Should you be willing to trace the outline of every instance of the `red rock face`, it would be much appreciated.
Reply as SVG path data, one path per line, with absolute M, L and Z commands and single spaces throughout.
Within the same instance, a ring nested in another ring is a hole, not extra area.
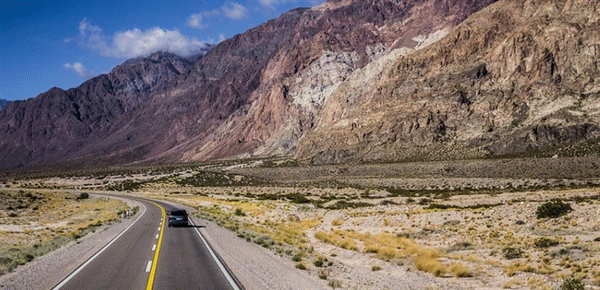
M 453 27 L 494 0 L 458 0 L 356 1 L 331 1 L 311 9 L 297 9 L 219 44 L 198 60 L 191 63 L 174 55 L 159 53 L 146 58 L 127 61 L 108 74 L 89 80 L 77 88 L 65 91 L 56 88 L 28 101 L 11 103 L 0 112 L 0 167 L 7 168 L 18 166 L 59 163 L 88 164 L 93 161 L 108 164 L 136 162 L 164 162 L 202 160 L 248 154 L 265 155 L 294 153 L 298 141 L 317 127 L 323 108 L 332 92 L 355 71 L 366 66 L 395 48 L 404 47 L 413 48 L 421 46 L 423 37 Z

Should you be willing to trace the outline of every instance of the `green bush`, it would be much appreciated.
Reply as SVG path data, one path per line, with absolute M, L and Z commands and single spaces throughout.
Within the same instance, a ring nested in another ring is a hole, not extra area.
M 567 214 L 573 210 L 570 205 L 559 200 L 554 200 L 556 201 L 551 201 L 543 204 L 538 207 L 536 211 L 536 215 L 538 219 L 545 218 L 556 218 Z
M 534 246 L 537 248 L 547 248 L 549 247 L 558 245 L 560 243 L 557 241 L 549 238 L 543 237 L 538 239 L 534 242 Z
M 242 209 L 240 208 L 236 208 L 234 211 L 234 215 L 239 216 L 244 216 L 246 215 Z
M 575 277 L 571 276 L 565 278 L 559 289 L 562 290 L 583 290 L 586 288 L 581 280 L 582 279 L 573 278 Z

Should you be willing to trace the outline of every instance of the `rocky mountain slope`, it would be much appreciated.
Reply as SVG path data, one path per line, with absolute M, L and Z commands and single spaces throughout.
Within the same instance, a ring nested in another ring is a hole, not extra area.
M 299 157 L 319 163 L 335 163 L 352 161 L 449 159 L 498 156 L 560 147 L 563 151 L 580 143 L 598 144 L 600 136 L 600 7 L 595 0 L 532 0 L 526 1 L 502 0 L 473 15 L 436 44 L 417 52 L 395 58 L 381 76 L 365 78 L 366 71 L 342 84 L 325 105 L 316 129 L 301 141 L 298 152 Z M 368 67 L 363 71 L 379 70 Z
M 598 61 L 600 52 L 598 6 L 595 0 L 499 0 L 381 0 L 377 1 L 331 0 L 313 8 L 296 9 L 219 44 L 200 58 L 188 60 L 164 53 L 125 62 L 110 73 L 87 81 L 78 88 L 65 91 L 55 88 L 31 100 L 12 103 L 0 112 L 0 166 L 4 168 L 41 164 L 68 163 L 73 165 L 121 164 L 135 162 L 182 162 L 234 157 L 289 155 L 316 163 L 450 159 L 495 156 L 556 148 L 587 142 L 597 144 L 600 137 Z
M 16 101 L 9 104 L 0 113 L 0 163 L 2 168 L 58 162 L 79 157 L 84 157 L 91 153 L 101 154 L 102 142 L 106 142 L 105 137 L 115 131 L 125 123 L 131 120 L 131 114 L 148 103 L 152 95 L 169 87 L 171 82 L 192 64 L 175 55 L 166 53 L 157 53 L 147 58 L 132 59 L 116 67 L 108 74 L 98 76 L 85 82 L 77 88 L 65 91 L 59 88 L 53 88 L 33 99 L 25 101 Z M 119 139 L 113 139 L 111 143 L 118 143 Z
M 311 9 L 297 9 L 222 44 L 206 55 L 190 72 L 192 82 L 179 82 L 177 90 L 194 92 L 199 83 L 204 90 L 198 99 L 215 94 L 215 104 L 232 103 L 239 104 L 218 116 L 202 116 L 203 121 L 215 125 L 183 138 L 175 148 L 161 155 L 185 161 L 200 160 L 237 156 L 267 156 L 293 153 L 300 138 L 313 129 L 324 105 L 334 89 L 356 70 L 383 56 L 394 47 L 402 47 L 409 50 L 423 47 L 448 31 L 472 13 L 490 4 L 492 0 L 468 1 L 463 0 L 453 1 L 428 0 L 422 1 L 384 1 L 330 1 Z M 236 75 L 223 75 L 210 67 L 216 61 L 224 59 Z M 193 128 L 196 120 L 192 119 L 185 127 Z M 218 85 L 219 94 L 213 93 Z M 184 94 L 178 98 L 190 98 Z M 243 56 L 243 61 L 234 57 Z M 209 112 L 219 111 L 210 108 Z
M 95 78 L 72 90 L 53 89 L 31 100 L 14 103 L 0 114 L 0 164 L 5 167 L 66 162 L 90 164 L 90 160 L 118 163 L 137 161 L 168 162 L 198 160 L 235 156 L 242 154 L 267 155 L 293 153 L 298 139 L 314 128 L 323 106 L 333 91 L 352 73 L 386 54 L 394 48 L 419 49 L 438 39 L 472 13 L 490 4 L 493 0 L 338 1 L 332 0 L 311 9 L 297 9 L 221 43 L 197 61 L 189 64 L 175 56 L 155 55 L 147 59 L 124 63 L 109 74 Z
M 10 101 L 4 99 L 0 99 L 0 110 L 4 108 L 4 107 L 10 103 Z

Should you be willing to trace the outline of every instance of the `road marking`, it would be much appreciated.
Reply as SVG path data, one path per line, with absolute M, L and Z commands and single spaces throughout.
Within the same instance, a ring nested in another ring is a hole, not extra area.
M 155 243 L 152 248 L 152 251 L 155 251 L 157 247 L 157 246 Z
M 161 227 L 160 227 L 156 230 L 160 231 Z
M 144 272 L 150 272 L 150 271 L 152 267 L 152 261 L 148 261 L 146 268 L 146 271 Z
M 202 241 L 215 261 L 226 278 L 233 289 L 237 290 L 241 290 L 230 274 L 225 268 L 225 267 L 215 254 L 212 249 L 204 238 L 199 231 L 197 227 L 193 227 Z M 194 226 L 193 220 L 192 222 L 190 218 L 191 225 Z
M 93 256 L 90 258 L 83 264 L 79 267 L 60 283 L 53 288 L 51 289 L 56 290 L 57 290 L 64 286 L 67 283 L 82 270 L 96 258 L 103 252 L 136 223 L 145 213 L 146 212 L 146 208 L 142 203 L 143 210 L 139 217 L 130 225 L 111 241 Z
M 152 264 L 146 289 L 148 290 L 152 290 L 157 267 L 160 250 L 162 242 L 163 232 L 164 234 L 164 227 L 165 229 L 164 223 L 162 223 L 162 227 L 160 228 L 160 232 L 156 237 L 158 240 L 155 253 Z M 161 209 L 161 213 L 162 219 L 160 219 L 164 221 L 166 214 L 165 209 L 161 206 L 154 202 L 150 201 L 148 201 Z

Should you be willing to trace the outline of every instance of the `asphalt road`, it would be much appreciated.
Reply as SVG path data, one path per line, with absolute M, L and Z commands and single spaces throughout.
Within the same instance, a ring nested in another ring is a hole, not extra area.
M 144 205 L 140 210 L 141 215 L 131 226 L 54 288 L 55 289 L 196 289 L 236 289 L 238 286 L 219 263 L 201 236 L 197 225 L 191 225 L 187 227 L 169 227 L 163 223 L 163 209 L 168 213 L 173 206 L 165 203 L 139 200 Z

